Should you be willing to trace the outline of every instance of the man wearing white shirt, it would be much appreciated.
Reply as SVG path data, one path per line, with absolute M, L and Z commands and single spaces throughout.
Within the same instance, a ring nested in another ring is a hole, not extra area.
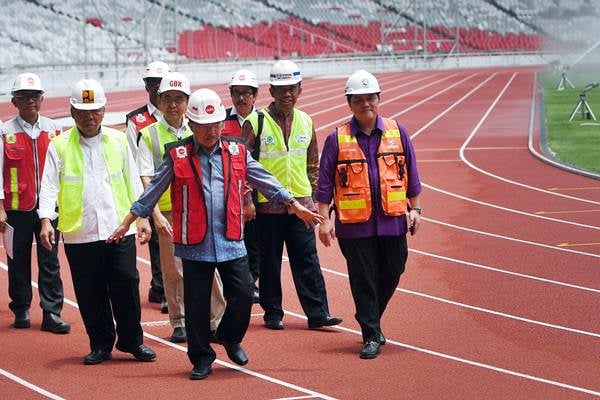
M 82 79 L 75 85 L 71 98 L 71 115 L 77 125 L 54 139 L 49 145 L 44 170 L 38 211 L 42 224 L 40 236 L 44 247 L 50 249 L 57 239 L 50 221 L 56 217 L 55 206 L 58 202 L 58 228 L 63 234 L 65 251 L 69 263 L 79 309 L 90 340 L 91 352 L 85 356 L 83 362 L 89 365 L 101 363 L 112 358 L 111 352 L 116 339 L 116 349 L 131 354 L 139 361 L 152 361 L 156 356 L 155 352 L 143 344 L 143 333 L 140 322 L 141 316 L 139 292 L 139 277 L 136 266 L 135 230 L 130 230 L 115 243 L 106 243 L 108 238 L 142 190 L 142 185 L 124 133 L 101 125 L 103 119 L 106 100 L 102 86 L 94 79 Z M 151 234 L 148 220 L 140 219 L 137 223 L 138 236 L 143 244 Z M 116 332 L 112 319 L 116 320 Z
M 147 104 L 132 111 L 126 115 L 127 133 L 128 141 L 134 157 L 137 158 L 138 144 L 141 138 L 140 130 L 154 123 L 162 117 L 162 114 L 158 107 L 159 101 L 158 89 L 162 78 L 169 72 L 169 66 L 165 63 L 161 61 L 155 61 L 148 64 L 145 70 L 143 77 L 146 91 L 148 94 L 148 102 Z M 148 301 L 152 303 L 157 303 L 161 304 L 161 310 L 164 314 L 168 312 L 168 308 L 164 292 L 163 281 L 160 262 L 160 256 L 158 235 L 151 219 L 150 221 L 153 232 L 148 244 L 150 258 L 152 277 L 148 294 Z
M 32 242 L 34 235 L 38 244 L 36 248 L 38 264 L 38 283 L 41 306 L 43 310 L 42 330 L 57 333 L 68 333 L 71 327 L 60 318 L 63 302 L 63 290 L 57 253 L 57 243 L 48 250 L 39 245 L 40 220 L 36 212 L 41 178 L 47 150 L 50 140 L 61 133 L 61 129 L 52 120 L 39 115 L 44 93 L 39 76 L 32 73 L 23 73 L 16 78 L 12 90 L 12 103 L 18 110 L 18 115 L 0 126 L 1 135 L 0 146 L 0 185 L 3 189 L 0 194 L 0 232 L 4 232 L 6 222 L 14 228 L 13 247 L 13 257 L 7 257 L 9 284 L 10 308 L 15 315 L 13 326 L 17 328 L 30 328 L 29 310 L 32 298 L 31 267 Z

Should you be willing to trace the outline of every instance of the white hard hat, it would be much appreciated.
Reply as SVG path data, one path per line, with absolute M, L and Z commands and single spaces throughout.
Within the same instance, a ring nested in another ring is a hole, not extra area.
M 210 89 L 203 88 L 196 91 L 191 95 L 188 104 L 186 115 L 190 120 L 199 124 L 208 124 L 218 122 L 225 120 L 226 112 L 220 97 L 216 92 Z
M 298 83 L 302 81 L 302 79 L 299 67 L 293 62 L 289 60 L 280 60 L 275 63 L 272 67 L 270 73 L 270 81 L 271 85 L 278 86 L 293 85 Z
M 22 90 L 32 90 L 44 92 L 39 76 L 33 73 L 23 73 L 18 75 L 14 83 L 12 88 L 11 93 Z
M 381 91 L 377 79 L 370 73 L 365 70 L 361 69 L 353 73 L 348 79 L 346 83 L 345 90 L 345 95 L 362 94 L 380 93 Z
M 73 88 L 70 103 L 75 109 L 84 110 L 96 110 L 102 108 L 106 103 L 106 99 L 104 90 L 100 83 L 93 79 L 83 79 L 78 81 Z
M 241 70 L 236 71 L 232 77 L 230 82 L 228 86 L 230 87 L 235 86 L 247 86 L 255 88 L 259 87 L 256 77 L 254 73 L 248 70 L 244 69 L 239 69 Z
M 158 90 L 158 94 L 173 90 L 182 92 L 189 96 L 191 94 L 190 83 L 189 79 L 184 75 L 178 72 L 168 72 L 162 79 Z
M 170 70 L 169 66 L 165 63 L 161 61 L 155 61 L 150 63 L 149 63 L 145 70 L 144 76 L 143 77 L 144 79 L 149 78 L 161 78 L 165 76 Z

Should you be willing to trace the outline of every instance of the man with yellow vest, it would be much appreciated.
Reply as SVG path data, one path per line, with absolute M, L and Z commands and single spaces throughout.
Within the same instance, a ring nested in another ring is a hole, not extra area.
M 50 140 L 61 133 L 60 127 L 53 121 L 40 115 L 39 111 L 42 104 L 44 91 L 39 77 L 32 73 L 23 73 L 16 78 L 12 90 L 12 103 L 18 110 L 18 115 L 0 126 L 0 170 L 0 185 L 3 189 L 0 194 L 0 232 L 5 232 L 5 222 L 14 228 L 12 256 L 7 256 L 9 283 L 10 308 L 15 315 L 13 326 L 17 328 L 30 328 L 29 310 L 32 298 L 31 267 L 32 239 L 36 237 L 37 246 L 38 280 L 40 302 L 43 312 L 41 329 L 55 333 L 68 333 L 71 327 L 60 318 L 63 302 L 63 287 L 61 279 L 56 244 L 49 251 L 40 245 L 40 220 L 36 212 L 41 179 L 47 150 Z
M 141 139 L 140 131 L 147 126 L 157 121 L 163 115 L 158 107 L 158 90 L 161 80 L 169 71 L 169 66 L 165 63 L 161 61 L 153 61 L 146 66 L 143 76 L 145 89 L 148 95 L 148 102 L 144 105 L 132 111 L 126 115 L 126 120 L 127 128 L 126 132 L 129 144 L 135 159 L 137 156 L 138 144 Z M 148 243 L 152 276 L 148 296 L 148 302 L 161 304 L 161 310 L 164 314 L 168 312 L 168 308 L 164 293 L 163 282 L 161 270 L 158 234 L 151 220 L 152 235 Z
M 359 70 L 350 76 L 346 83 L 345 92 L 353 116 L 351 120 L 339 127 L 326 138 L 320 161 L 319 184 L 316 194 L 320 214 L 325 218 L 319 229 L 319 237 L 324 246 L 330 246 L 333 239 L 337 236 L 342 253 L 346 259 L 352 295 L 355 303 L 357 320 L 361 326 L 363 341 L 360 358 L 371 359 L 379 356 L 380 348 L 386 341 L 380 326 L 381 318 L 405 268 L 408 252 L 406 238 L 406 232 L 416 233 L 420 224 L 420 198 L 421 186 L 418 175 L 415 153 L 407 132 L 397 121 L 381 117 L 378 112 L 380 97 L 380 89 L 377 79 L 366 70 Z M 330 205 L 333 201 L 335 212 L 335 228 L 330 221 Z
M 316 138 L 311 117 L 294 107 L 301 93 L 301 74 L 297 65 L 289 60 L 275 62 L 270 71 L 270 93 L 274 100 L 269 106 L 247 117 L 242 128 L 242 136 L 251 152 L 258 155 L 257 159 L 294 197 L 297 202 L 309 209 L 316 210 L 311 196 L 317 185 L 319 156 Z M 279 203 L 271 203 L 259 193 L 256 208 L 256 228 L 259 233 L 260 263 L 260 303 L 265 312 L 264 316 L 265 326 L 270 329 L 284 329 L 283 320 L 281 277 L 281 266 L 283 247 L 285 242 L 298 297 L 308 320 L 308 327 L 314 329 L 336 325 L 343 321 L 338 317 L 330 317 L 325 285 L 317 254 L 314 226 L 309 226 L 290 212 L 289 208 Z M 261 133 L 259 129 L 260 112 L 264 117 Z
M 69 264 L 80 312 L 90 340 L 91 351 L 82 361 L 88 365 L 98 364 L 110 359 L 113 345 L 120 351 L 130 353 L 139 361 L 152 361 L 156 356 L 155 352 L 143 344 L 139 290 L 139 277 L 136 264 L 135 230 L 130 230 L 116 243 L 107 243 L 107 239 L 126 214 L 132 203 L 142 191 L 142 185 L 124 133 L 101 125 L 104 114 L 106 99 L 102 86 L 94 79 L 82 79 L 74 86 L 70 100 L 72 116 L 76 126 L 53 139 L 48 148 L 42 181 L 38 214 L 42 222 L 40 237 L 44 247 L 51 249 L 58 239 L 51 221 L 56 218 L 55 205 L 58 204 L 58 230 L 62 232 L 65 251 Z M 137 224 L 138 237 L 143 244 L 149 239 L 150 227 L 147 219 L 138 219 Z

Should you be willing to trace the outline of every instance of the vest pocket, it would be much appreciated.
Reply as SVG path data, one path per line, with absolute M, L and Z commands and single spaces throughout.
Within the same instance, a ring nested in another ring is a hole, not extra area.
M 25 154 L 25 148 L 23 147 L 11 146 L 6 146 L 5 149 L 5 155 L 8 159 L 17 161 L 23 159 Z

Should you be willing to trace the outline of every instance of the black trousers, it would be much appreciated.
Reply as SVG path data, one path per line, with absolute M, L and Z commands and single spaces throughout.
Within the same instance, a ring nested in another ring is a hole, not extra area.
M 282 319 L 284 314 L 282 307 L 281 264 L 284 242 L 287 249 L 292 274 L 297 294 L 304 312 L 309 320 L 319 320 L 329 315 L 328 303 L 325 285 L 318 258 L 314 230 L 307 227 L 304 222 L 294 215 L 280 214 L 257 214 L 256 223 L 259 234 L 260 262 L 260 303 L 265 312 L 264 320 Z
M 152 235 L 148 244 L 150 256 L 151 268 L 151 272 L 152 276 L 150 284 L 150 290 L 155 294 L 159 296 L 164 296 L 164 290 L 162 274 L 161 270 L 160 257 L 159 243 L 158 236 L 159 235 L 151 218 L 149 218 L 150 223 L 152 231 Z
M 248 256 L 220 263 L 211 263 L 182 259 L 184 288 L 185 322 L 188 340 L 188 356 L 193 366 L 208 366 L 214 362 L 216 355 L 210 344 L 211 333 L 210 326 L 210 306 L 212 285 L 215 268 L 219 271 L 223 284 L 224 296 L 227 302 L 224 314 L 217 330 L 217 335 L 222 341 L 235 344 L 241 343 L 248 329 L 251 314 L 253 283 L 248 267 Z
M 136 258 L 135 235 L 128 235 L 119 243 L 113 243 L 109 244 L 101 241 L 79 244 L 65 244 L 65 250 L 70 266 L 76 297 L 84 324 L 90 340 L 90 346 L 92 350 L 100 350 L 111 351 L 118 334 L 117 346 L 121 349 L 133 349 L 143 343 L 143 332 L 140 324 L 141 316 L 139 288 L 139 276 L 136 267 Z M 116 322 L 116 334 L 113 318 Z
M 41 223 L 36 210 L 30 211 L 7 211 L 7 223 L 14 227 L 13 250 L 13 259 L 7 257 L 9 284 L 9 296 L 11 300 L 8 307 L 16 313 L 30 309 L 32 297 L 31 273 L 32 245 L 34 235 L 37 243 L 36 249 L 38 264 L 38 283 L 41 308 L 45 311 L 60 315 L 63 304 L 63 287 L 60 275 L 60 268 L 57 255 L 58 247 L 58 239 L 50 252 L 41 245 L 40 235 Z M 56 228 L 56 220 L 52 223 Z
M 338 239 L 341 251 L 346 259 L 351 289 L 356 309 L 355 317 L 361 327 L 364 342 L 374 340 L 381 330 L 380 321 L 389 301 L 396 290 L 401 275 L 404 271 L 408 253 L 406 235 L 400 236 L 385 236 L 354 239 Z
M 256 227 L 256 221 L 252 220 L 245 223 L 244 228 L 244 243 L 248 254 L 249 268 L 255 284 L 259 277 L 260 259 L 260 250 L 258 242 L 258 231 Z

